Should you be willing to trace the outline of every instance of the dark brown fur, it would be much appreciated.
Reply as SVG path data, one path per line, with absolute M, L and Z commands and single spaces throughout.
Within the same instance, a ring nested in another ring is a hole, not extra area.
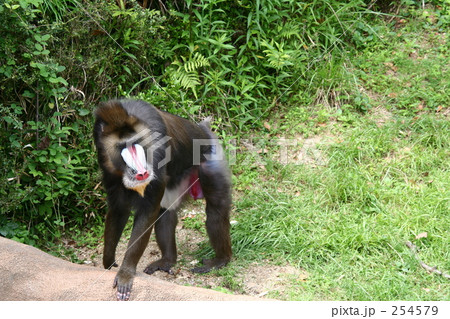
M 96 120 L 94 134 L 98 155 L 99 164 L 103 172 L 103 183 L 106 191 L 109 208 L 105 224 L 103 264 L 106 269 L 116 265 L 115 250 L 131 211 L 134 210 L 134 223 L 129 245 L 114 283 L 117 288 L 118 299 L 126 301 L 129 297 L 137 264 L 147 245 L 151 231 L 154 225 L 157 242 L 162 254 L 161 259 L 148 265 L 144 272 L 151 274 L 158 270 L 170 272 L 177 259 L 175 232 L 177 221 L 176 206 L 179 206 L 178 195 L 182 194 L 183 188 L 191 174 L 197 174 L 206 200 L 206 229 L 216 256 L 212 259 L 203 261 L 203 265 L 192 270 L 196 272 L 207 272 L 214 268 L 224 267 L 230 260 L 232 254 L 231 249 L 229 215 L 231 204 L 231 188 L 230 175 L 227 163 L 223 160 L 206 160 L 213 149 L 220 147 L 216 137 L 209 129 L 207 123 L 196 124 L 168 113 L 160 111 L 143 101 L 121 100 L 102 103 L 96 111 Z M 146 150 L 157 144 L 158 138 L 149 145 L 144 145 L 145 138 L 155 133 L 162 138 L 166 136 L 172 137 L 169 141 L 152 152 L 152 163 L 147 162 L 154 175 L 141 197 L 137 192 L 125 187 L 122 180 L 130 177 L 125 163 L 119 154 L 127 142 L 140 143 Z M 201 147 L 200 163 L 193 163 L 193 139 L 209 140 L 212 146 Z M 170 161 L 161 167 L 157 166 L 165 157 L 166 146 L 170 146 Z

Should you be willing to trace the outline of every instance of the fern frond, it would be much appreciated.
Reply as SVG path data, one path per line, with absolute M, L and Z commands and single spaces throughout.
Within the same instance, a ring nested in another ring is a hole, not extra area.
M 196 52 L 188 58 L 181 57 L 182 61 L 177 60 L 171 63 L 178 68 L 171 71 L 170 75 L 173 82 L 178 85 L 185 89 L 191 89 L 197 99 L 197 94 L 196 87 L 200 85 L 201 83 L 199 74 L 198 69 L 210 65 L 208 59 L 198 52 Z
M 300 34 L 300 29 L 299 25 L 297 21 L 288 21 L 282 26 L 280 31 L 280 35 L 282 38 L 289 39 L 293 36 L 298 37 L 296 38 L 301 39 Z
M 176 70 L 171 73 L 171 77 L 174 83 L 181 86 L 182 88 L 187 89 L 191 89 L 196 98 L 197 98 L 197 96 L 196 87 L 201 84 L 200 79 L 198 74 L 196 71 L 190 72 L 186 72 L 184 68 L 181 67 L 177 70 Z
M 186 89 L 191 88 L 191 89 L 196 87 L 196 86 L 200 84 L 200 80 L 198 74 L 193 72 L 184 72 L 180 70 L 180 71 L 173 73 L 177 77 L 174 79 L 176 83 L 180 85 L 184 88 Z
M 196 52 L 189 60 L 185 61 L 184 66 L 185 71 L 188 72 L 192 72 L 202 67 L 209 66 L 210 64 L 208 60 L 200 53 Z

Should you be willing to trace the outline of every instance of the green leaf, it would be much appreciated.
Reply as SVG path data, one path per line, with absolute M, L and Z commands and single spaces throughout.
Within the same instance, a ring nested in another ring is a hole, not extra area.
M 54 78 L 52 77 L 48 79 L 50 81 L 48 82 L 55 83 L 61 83 L 67 86 L 68 84 L 68 83 L 64 78 L 60 77 Z
M 40 75 L 46 78 L 50 75 L 48 71 L 44 69 L 40 69 Z
M 87 109 L 79 109 L 78 112 L 80 116 L 85 116 L 89 114 L 91 112 Z
M 128 67 L 124 65 L 123 68 L 127 73 L 131 75 L 131 71 Z
M 11 143 L 13 147 L 18 148 L 22 146 L 20 145 L 19 141 L 13 140 L 15 141 L 11 141 L 13 142 Z
M 36 95 L 28 90 L 25 90 L 23 94 L 22 95 L 23 97 L 34 98 L 35 96 Z
M 3 119 L 4 121 L 10 124 L 14 122 L 13 118 L 9 116 L 4 116 Z

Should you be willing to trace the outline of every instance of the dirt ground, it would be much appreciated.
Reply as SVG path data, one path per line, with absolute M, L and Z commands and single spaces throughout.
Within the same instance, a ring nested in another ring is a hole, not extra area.
M 0 301 L 116 301 L 116 291 L 112 285 L 117 270 L 106 271 L 100 268 L 77 264 L 55 257 L 36 248 L 0 236 L 0 281 L 1 285 L 0 294 Z M 249 300 L 257 301 L 261 298 L 236 294 L 230 294 L 192 286 L 181 286 L 152 276 L 148 276 L 143 273 L 138 273 L 134 279 L 131 300 L 136 301 L 240 301 Z
M 173 268 L 173 274 L 169 274 L 165 272 L 159 271 L 151 275 L 162 280 L 181 285 L 206 288 L 220 291 L 224 291 L 223 284 L 224 277 L 216 274 L 195 274 L 190 271 L 199 261 L 192 257 L 192 253 L 199 249 L 199 245 L 207 238 L 197 230 L 190 229 L 183 227 L 183 219 L 188 218 L 197 214 L 202 214 L 200 205 L 196 205 L 184 209 L 179 212 L 179 223 L 176 231 L 178 250 L 178 262 Z M 253 263 L 247 267 L 243 272 L 238 274 L 234 279 L 239 285 L 239 291 L 232 291 L 236 293 L 263 298 L 278 296 L 282 297 L 289 284 L 294 278 L 304 280 L 309 276 L 300 270 L 292 266 L 281 266 L 259 263 Z M 79 260 L 84 260 L 85 265 L 103 269 L 102 260 L 102 253 L 103 245 L 94 250 L 81 247 L 76 247 L 77 256 Z M 138 265 L 137 271 L 141 273 L 148 264 L 160 258 L 160 252 L 155 240 L 153 233 L 150 241 Z M 117 248 L 116 255 L 119 266 L 126 250 L 128 239 L 122 238 Z

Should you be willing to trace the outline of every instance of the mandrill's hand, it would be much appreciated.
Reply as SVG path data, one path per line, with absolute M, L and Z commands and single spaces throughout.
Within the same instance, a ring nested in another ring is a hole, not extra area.
M 120 301 L 127 301 L 129 300 L 132 287 L 133 283 L 133 279 L 135 274 L 126 273 L 123 271 L 119 271 L 114 280 L 113 288 L 117 288 L 117 300 Z

